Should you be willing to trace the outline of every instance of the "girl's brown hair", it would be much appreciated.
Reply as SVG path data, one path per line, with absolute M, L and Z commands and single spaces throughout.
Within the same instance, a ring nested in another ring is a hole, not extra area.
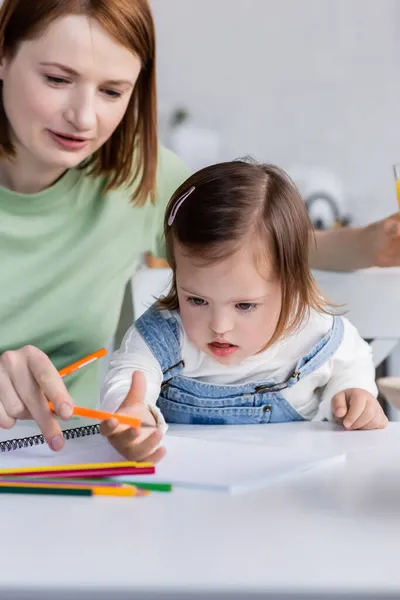
M 254 244 L 257 269 L 263 275 L 263 262 L 271 262 L 281 285 L 282 297 L 282 306 L 276 329 L 268 347 L 282 337 L 294 331 L 301 325 L 311 309 L 330 314 L 328 307 L 316 285 L 310 269 L 308 257 L 312 228 L 305 205 L 295 185 L 284 171 L 273 165 L 259 164 L 245 160 L 238 160 L 209 166 L 194 174 L 177 189 L 167 207 L 164 225 L 168 261 L 174 272 L 172 286 L 167 296 L 159 301 L 160 306 L 172 310 L 179 308 L 175 274 L 174 244 L 178 244 L 197 260 L 207 263 L 224 259 L 238 250 L 245 244 Z M 180 198 L 193 187 L 192 191 L 177 209 Z M 175 213 L 172 225 L 168 224 L 171 213 Z
M 154 201 L 155 193 L 157 162 L 157 125 L 156 102 L 155 47 L 155 33 L 153 20 L 148 0 L 4 0 L 0 10 L 0 43 L 1 55 L 13 57 L 17 51 L 20 43 L 38 36 L 55 20 L 68 14 L 83 15 L 95 19 L 115 40 L 138 56 L 142 66 L 140 74 L 125 114 L 121 122 L 109 140 L 88 160 L 81 166 L 88 167 L 91 175 L 109 174 L 109 179 L 106 191 L 124 185 L 134 185 L 132 201 L 139 205 L 144 205 L 149 196 Z M 8 123 L 3 104 L 0 99 L 0 156 L 16 154 L 10 139 Z

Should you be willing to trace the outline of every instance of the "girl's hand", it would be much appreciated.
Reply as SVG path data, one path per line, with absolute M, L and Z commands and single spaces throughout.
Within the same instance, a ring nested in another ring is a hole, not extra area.
M 365 390 L 357 388 L 352 388 L 341 391 L 332 398 L 332 412 L 337 419 L 341 420 L 345 429 L 351 430 L 362 429 L 366 430 L 386 428 L 388 420 L 381 407 L 377 399 L 370 393 Z
M 38 425 L 51 449 L 56 451 L 61 449 L 64 445 L 64 439 L 59 425 L 48 405 L 48 401 L 52 402 L 57 415 L 63 419 L 71 419 L 73 412 L 73 402 L 57 370 L 46 354 L 34 346 L 26 346 L 17 350 L 7 351 L 0 355 L 0 428 L 9 429 L 15 425 L 17 419 L 34 419 Z
M 154 426 L 154 427 L 144 427 L 140 429 L 135 429 L 128 426 L 119 424 L 116 419 L 109 419 L 101 423 L 100 427 L 100 431 L 108 440 L 116 450 L 128 460 L 135 461 L 150 461 L 154 463 L 158 462 L 165 454 L 165 449 L 158 446 L 163 437 L 162 431 L 158 429 L 155 419 L 147 406 L 144 402 L 146 386 L 145 375 L 140 371 L 135 371 L 132 376 L 132 380 L 130 389 L 124 401 L 121 405 L 117 413 L 124 414 L 140 418 L 143 424 Z

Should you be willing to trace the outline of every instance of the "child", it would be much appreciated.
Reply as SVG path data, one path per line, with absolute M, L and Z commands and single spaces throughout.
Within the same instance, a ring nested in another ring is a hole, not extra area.
M 386 427 L 387 419 L 376 398 L 377 392 L 370 348 L 347 319 L 332 314 L 316 286 L 308 262 L 311 225 L 303 202 L 295 186 L 283 171 L 274 166 L 235 161 L 207 167 L 191 176 L 171 198 L 165 216 L 165 232 L 168 260 L 174 274 L 169 294 L 157 302 L 127 332 L 120 348 L 113 356 L 102 394 L 102 408 L 139 415 L 145 423 L 230 424 L 270 423 L 309 420 L 316 416 L 322 401 L 330 402 L 333 417 L 341 421 L 346 429 L 370 429 Z M 118 426 L 114 419 L 102 425 L 102 432 L 120 452 L 129 458 L 159 460 L 164 452 L 158 445 L 162 437 L 160 430 L 144 428 L 139 432 Z

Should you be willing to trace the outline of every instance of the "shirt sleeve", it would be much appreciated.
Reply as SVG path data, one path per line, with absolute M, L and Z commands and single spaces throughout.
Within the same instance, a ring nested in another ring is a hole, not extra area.
M 322 393 L 322 401 L 330 403 L 333 397 L 338 393 L 346 389 L 355 388 L 363 389 L 369 392 L 377 398 L 378 392 L 375 380 L 375 370 L 372 355 L 372 350 L 368 343 L 363 340 L 354 326 L 345 318 L 343 318 L 344 326 L 344 334 L 342 342 L 333 359 L 331 376 Z
M 144 340 L 137 330 L 135 326 L 131 326 L 123 338 L 120 349 L 113 353 L 108 371 L 105 377 L 101 392 L 100 405 L 102 410 L 113 412 L 119 409 L 130 388 L 132 375 L 135 370 L 140 370 L 144 373 L 146 381 L 146 390 L 145 401 L 158 424 L 166 424 L 161 412 L 156 406 L 163 379 L 163 375 L 159 364 Z
M 169 150 L 161 146 L 159 152 L 159 163 L 157 177 L 157 194 L 155 216 L 155 241 L 154 254 L 160 258 L 166 259 L 164 235 L 163 229 L 164 223 L 164 218 L 166 207 L 170 199 L 176 190 L 190 175 L 190 171 L 178 156 Z

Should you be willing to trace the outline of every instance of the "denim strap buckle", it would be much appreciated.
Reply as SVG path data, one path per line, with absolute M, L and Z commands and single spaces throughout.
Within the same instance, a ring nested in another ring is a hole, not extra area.
M 295 370 L 285 381 L 279 384 L 267 385 L 261 385 L 256 387 L 255 390 L 256 393 L 270 391 L 280 391 L 287 388 L 293 378 L 297 383 L 300 379 L 300 375 L 301 375 L 300 371 Z
M 165 382 L 164 380 L 162 384 L 160 390 L 161 391 L 167 387 L 168 387 L 169 383 L 176 373 L 175 374 L 175 370 L 180 371 L 179 367 L 184 368 L 185 364 L 183 359 L 177 363 L 173 365 L 164 371 L 163 373 L 164 377 L 167 373 L 172 372 L 170 377 Z

